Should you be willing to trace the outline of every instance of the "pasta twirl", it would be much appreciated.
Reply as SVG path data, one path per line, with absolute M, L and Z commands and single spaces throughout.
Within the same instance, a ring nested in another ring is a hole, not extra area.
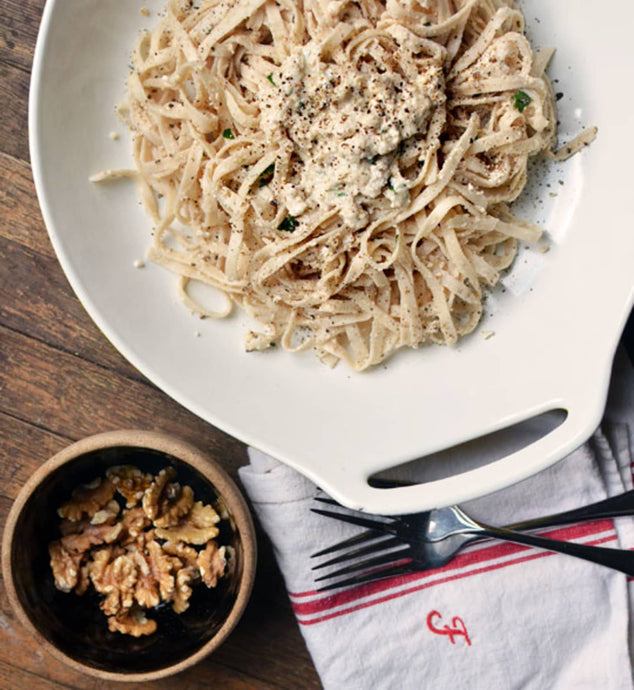
M 518 240 L 537 241 L 541 229 L 512 217 L 509 207 L 525 186 L 529 158 L 554 146 L 556 117 L 550 85 L 543 72 L 549 57 L 534 53 L 524 34 L 522 13 L 511 0 L 199 0 L 171 0 L 157 28 L 142 35 L 134 53 L 122 115 L 133 131 L 137 181 L 145 204 L 157 222 L 149 257 L 181 276 L 183 295 L 190 280 L 202 281 L 227 295 L 227 307 L 211 316 L 224 317 L 236 303 L 263 326 L 247 336 L 247 349 L 263 349 L 276 342 L 290 350 L 312 349 L 330 366 L 342 359 L 358 371 L 377 364 L 395 350 L 428 342 L 450 344 L 475 328 L 482 314 L 483 288 L 494 285 L 516 255 Z

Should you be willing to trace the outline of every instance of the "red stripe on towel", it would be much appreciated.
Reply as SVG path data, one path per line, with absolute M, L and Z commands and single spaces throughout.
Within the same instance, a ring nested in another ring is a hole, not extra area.
M 334 611 L 319 617 L 308 620 L 302 620 L 298 617 L 299 624 L 307 626 L 315 624 L 388 601 L 440 584 L 465 578 L 470 576 L 484 573 L 525 562 L 555 555 L 553 552 L 539 552 L 499 564 L 495 564 L 460 574 L 460 573 L 438 580 L 426 583 L 404 590 L 399 591 L 373 600 L 355 605 L 340 611 Z M 586 543 L 593 545 L 599 545 L 616 539 L 616 535 Z M 401 577 L 396 579 L 381 581 L 390 583 L 383 589 L 388 589 L 397 584 L 403 584 Z M 412 575 L 407 577 L 414 579 L 416 575 Z M 294 603 L 292 608 L 296 609 Z

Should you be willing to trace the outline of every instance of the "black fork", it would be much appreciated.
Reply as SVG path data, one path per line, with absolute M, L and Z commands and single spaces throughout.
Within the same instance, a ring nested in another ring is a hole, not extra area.
M 472 542 L 495 535 L 478 532 L 454 534 L 442 539 L 434 538 L 430 517 L 435 511 L 397 517 L 371 516 L 365 514 L 313 508 L 313 512 L 365 528 L 363 532 L 328 547 L 312 555 L 314 559 L 340 551 L 346 552 L 312 567 L 316 570 L 351 561 L 355 562 L 316 578 L 317 582 L 345 576 L 350 576 L 319 588 L 320 591 L 370 582 L 388 577 L 422 571 L 442 566 L 454 557 L 463 547 Z M 634 515 L 634 490 L 576 509 L 513 524 L 502 529 L 504 533 L 561 525 L 577 522 Z M 333 499 L 317 497 L 317 501 L 334 506 L 339 506 Z M 570 544 L 566 547 L 568 552 L 581 545 Z M 562 550 L 561 545 L 567 542 L 555 542 L 556 550 Z M 621 552 L 615 549 L 598 549 L 603 552 Z

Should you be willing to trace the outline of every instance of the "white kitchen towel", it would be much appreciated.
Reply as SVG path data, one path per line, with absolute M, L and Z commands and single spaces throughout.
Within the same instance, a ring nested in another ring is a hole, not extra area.
M 249 465 L 240 469 L 240 476 L 261 523 L 272 542 L 296 617 L 325 690 L 444 690 L 585 689 L 619 690 L 633 687 L 629 645 L 633 585 L 625 575 L 585 561 L 504 542 L 488 541 L 470 546 L 443 568 L 329 592 L 316 592 L 311 554 L 360 530 L 355 527 L 311 513 L 320 489 L 294 470 L 251 448 Z M 468 514 L 491 524 L 504 524 L 577 507 L 632 488 L 632 444 L 634 425 L 634 377 L 626 358 L 618 357 L 604 423 L 588 442 L 550 469 L 504 490 L 463 505 Z M 580 543 L 627 548 L 634 547 L 634 520 L 623 517 L 617 521 L 601 520 L 545 530 L 543 534 Z

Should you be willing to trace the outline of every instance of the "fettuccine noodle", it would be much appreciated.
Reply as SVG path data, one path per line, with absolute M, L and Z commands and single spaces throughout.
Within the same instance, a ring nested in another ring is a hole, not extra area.
M 311 348 L 330 366 L 343 359 L 358 371 L 377 364 L 398 348 L 429 342 L 451 344 L 475 328 L 483 312 L 483 288 L 495 285 L 516 254 L 518 241 L 536 242 L 542 230 L 513 216 L 508 208 L 525 187 L 528 158 L 554 147 L 556 131 L 555 101 L 544 71 L 550 55 L 534 53 L 523 32 L 523 15 L 511 0 L 170 0 L 158 27 L 142 35 L 134 53 L 122 115 L 134 132 L 135 175 L 144 203 L 156 221 L 150 258 L 181 276 L 181 290 L 191 309 L 206 313 L 187 296 L 189 281 L 200 281 L 223 291 L 227 306 L 209 315 L 222 319 L 236 303 L 262 326 L 247 336 L 247 349 L 263 349 L 277 342 L 292 352 Z

